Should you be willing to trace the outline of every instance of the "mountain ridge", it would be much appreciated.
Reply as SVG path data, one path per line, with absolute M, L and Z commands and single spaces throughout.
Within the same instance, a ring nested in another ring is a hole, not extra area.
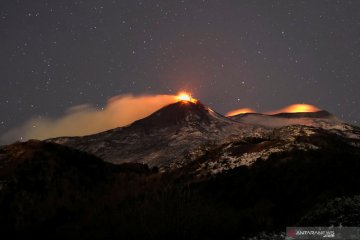
M 206 145 L 210 145 L 232 135 L 244 134 L 251 135 L 256 133 L 249 129 L 257 129 L 248 124 L 243 124 L 227 118 L 212 110 L 199 102 L 195 103 L 184 101 L 180 101 L 176 103 L 168 105 L 146 117 L 135 122 L 127 126 L 110 130 L 102 133 L 81 137 L 63 137 L 47 140 L 48 141 L 66 145 L 84 151 L 91 153 L 105 160 L 113 163 L 136 162 L 148 164 L 152 167 L 155 166 L 166 169 L 182 166 L 202 152 L 206 149 Z M 173 160 L 169 161 L 169 156 L 173 156 Z
M 45 141 L 32 141 L 0 147 L 0 233 L 9 234 L 23 238 L 40 234 L 55 239 L 104 239 L 168 239 L 170 235 L 175 239 L 232 239 L 234 235 L 245 239 L 284 239 L 286 226 L 297 226 L 303 222 L 308 226 L 338 226 L 350 224 L 360 226 L 357 216 L 360 216 L 359 200 L 360 190 L 360 129 L 327 116 L 302 113 L 294 115 L 268 116 L 257 114 L 244 115 L 248 121 L 250 116 L 255 117 L 254 122 L 243 122 L 226 118 L 200 103 L 179 102 L 165 107 L 147 117 L 127 126 L 84 137 L 58 138 Z M 280 121 L 281 126 L 260 126 L 258 119 L 268 118 L 272 122 Z M 356 207 L 351 213 L 345 208 Z M 341 203 L 338 199 L 344 199 L 345 203 Z
M 210 148 L 230 141 L 246 138 L 265 138 L 272 134 L 273 129 L 298 125 L 297 131 L 305 126 L 326 129 L 335 133 L 359 138 L 358 131 L 353 127 L 340 121 L 336 117 L 325 111 L 306 113 L 283 113 L 271 115 L 252 113 L 234 116 L 228 118 L 214 111 L 200 102 L 179 101 L 161 108 L 148 116 L 127 126 L 92 135 L 81 137 L 64 137 L 52 139 L 48 141 L 66 145 L 95 155 L 109 162 L 113 163 L 136 162 L 158 167 L 163 171 L 171 170 L 185 165 L 202 155 Z

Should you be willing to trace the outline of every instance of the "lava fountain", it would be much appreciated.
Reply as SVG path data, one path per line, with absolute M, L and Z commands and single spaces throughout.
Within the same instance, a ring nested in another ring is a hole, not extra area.
M 189 102 L 196 103 L 198 100 L 194 98 L 193 98 L 191 94 L 186 92 L 180 92 L 176 97 L 178 101 Z

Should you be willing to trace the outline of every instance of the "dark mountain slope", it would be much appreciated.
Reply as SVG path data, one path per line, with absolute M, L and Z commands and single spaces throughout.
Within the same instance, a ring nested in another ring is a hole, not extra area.
M 11 145 L 1 149 L 1 166 L 5 166 L 1 176 L 3 186 L 0 192 L 0 228 L 3 233 L 20 234 L 19 237 L 44 235 L 52 239 L 169 239 L 217 239 L 221 238 L 230 239 L 248 238 L 261 232 L 283 232 L 286 226 L 294 225 L 310 216 L 320 216 L 315 211 L 318 207 L 337 197 L 351 198 L 360 194 L 360 153 L 359 148 L 341 136 L 325 132 L 318 134 L 316 138 L 312 135 L 301 141 L 315 141 L 320 148 L 309 150 L 295 149 L 283 152 L 271 153 L 266 160 L 259 159 L 250 165 L 246 165 L 223 171 L 215 175 L 197 176 L 194 171 L 196 163 L 216 157 L 221 148 L 209 149 L 205 155 L 184 167 L 163 173 L 159 173 L 139 164 L 113 165 L 105 163 L 93 156 L 54 144 L 33 141 Z M 244 148 L 249 144 L 253 146 L 263 143 L 259 138 L 242 142 Z M 323 215 L 316 218 L 316 224 L 325 225 L 330 221 Z
M 242 228 L 245 223 L 245 231 L 284 231 L 286 226 L 296 225 L 302 217 L 315 210 L 320 204 L 337 197 L 351 197 L 360 193 L 360 179 L 357 173 L 360 169 L 360 156 L 359 151 L 350 147 L 346 150 L 325 151 L 313 150 L 308 151 L 298 150 L 280 153 L 274 153 L 265 161 L 260 159 L 250 166 L 241 166 L 214 176 L 209 180 L 197 183 L 194 188 L 207 198 L 231 208 L 234 213 L 233 218 L 237 218 L 237 228 Z M 329 224 L 329 219 L 323 217 L 322 221 L 314 222 L 318 225 L 324 226 Z M 339 225 L 342 221 L 332 222 Z
M 65 227 L 64 232 L 71 231 L 73 227 L 86 226 L 87 218 L 93 214 L 95 210 L 109 193 L 109 189 L 121 180 L 126 182 L 130 178 L 134 180 L 139 176 L 151 174 L 147 166 L 138 164 L 114 165 L 106 163 L 94 156 L 56 144 L 37 141 L 30 141 L 25 143 L 17 143 L 0 148 L 0 231 L 2 235 L 12 233 L 15 238 L 23 236 L 27 238 L 33 234 L 49 235 L 53 239 L 52 235 L 62 227 Z

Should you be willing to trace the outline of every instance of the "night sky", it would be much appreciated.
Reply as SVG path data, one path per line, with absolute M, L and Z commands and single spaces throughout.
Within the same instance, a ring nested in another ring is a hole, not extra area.
M 277 109 L 293 103 L 308 103 L 329 111 L 352 124 L 359 124 L 360 80 L 360 1 L 298 1 L 184 0 L 145 1 L 127 0 L 86 0 L 82 1 L 60 0 L 0 0 L 0 77 L 1 81 L 0 96 L 0 135 L 34 117 L 45 118 L 55 118 L 61 116 L 70 107 L 86 103 L 101 108 L 111 96 L 126 94 L 175 94 L 181 90 L 188 90 L 197 98 L 217 111 L 223 113 L 238 108 L 249 107 L 261 112 Z

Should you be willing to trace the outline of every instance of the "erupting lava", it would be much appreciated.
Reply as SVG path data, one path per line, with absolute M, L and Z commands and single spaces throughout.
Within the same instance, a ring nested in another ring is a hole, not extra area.
M 192 95 L 186 92 L 181 92 L 176 96 L 178 97 L 176 97 L 178 101 L 182 101 L 196 103 L 197 101 L 196 99 L 191 96 Z

